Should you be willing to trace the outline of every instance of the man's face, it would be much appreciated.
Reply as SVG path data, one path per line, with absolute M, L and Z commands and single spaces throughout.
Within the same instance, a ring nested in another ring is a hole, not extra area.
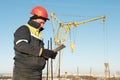
M 40 24 L 40 27 L 39 25 L 38 29 L 43 28 L 46 21 L 42 19 L 35 19 L 34 21 Z

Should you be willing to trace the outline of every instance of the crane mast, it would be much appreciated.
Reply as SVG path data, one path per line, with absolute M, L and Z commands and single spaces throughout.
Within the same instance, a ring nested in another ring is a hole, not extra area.
M 73 29 L 74 28 L 78 27 L 79 25 L 94 21 L 101 19 L 103 19 L 102 22 L 103 23 L 105 22 L 104 18 L 105 20 L 106 16 L 101 16 L 94 18 L 86 20 L 79 22 L 64 22 L 64 23 L 59 20 L 55 15 L 56 14 L 52 13 L 50 15 L 52 22 L 53 27 L 55 28 L 56 27 L 55 24 L 55 20 L 59 25 L 58 29 L 54 37 L 54 41 L 55 45 L 59 44 L 60 43 L 65 44 L 66 40 L 68 36 L 69 31 Z M 74 44 L 72 44 L 71 47 L 72 50 L 74 48 Z M 53 31 L 54 31 L 54 30 L 53 29 Z

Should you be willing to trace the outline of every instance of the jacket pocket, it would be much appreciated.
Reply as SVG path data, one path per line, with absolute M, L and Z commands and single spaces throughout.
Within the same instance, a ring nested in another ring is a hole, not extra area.
M 37 68 L 43 69 L 45 67 L 46 61 L 43 57 L 32 57 L 30 61 L 30 66 L 35 67 L 39 67 Z

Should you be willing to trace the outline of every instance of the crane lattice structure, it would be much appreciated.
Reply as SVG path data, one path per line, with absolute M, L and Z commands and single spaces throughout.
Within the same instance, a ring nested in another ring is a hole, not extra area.
M 74 28 L 78 27 L 79 25 L 94 21 L 101 19 L 103 19 L 102 22 L 103 24 L 105 21 L 106 16 L 101 16 L 94 18 L 86 20 L 79 22 L 62 22 L 56 17 L 54 13 L 51 13 L 50 17 L 51 17 L 53 28 L 56 28 L 55 24 L 55 20 L 59 25 L 59 27 L 56 33 L 55 32 L 54 41 L 55 45 L 58 45 L 62 43 L 63 44 L 65 44 L 66 40 L 68 36 L 69 31 L 73 29 Z M 70 46 L 73 53 L 74 50 L 74 43 L 71 43 Z M 54 29 L 53 30 L 54 32 Z
M 56 17 L 54 13 L 51 13 L 50 15 L 53 27 L 54 36 L 54 40 L 55 46 L 59 45 L 60 44 L 65 44 L 68 36 L 68 33 L 73 29 L 79 26 L 79 25 L 94 21 L 102 19 L 102 22 L 104 25 L 106 16 L 101 16 L 94 18 L 93 18 L 79 22 L 62 22 Z M 59 66 L 57 64 L 57 67 L 59 67 L 58 69 L 59 71 L 58 75 L 60 78 L 60 67 L 61 60 L 60 53 L 59 56 L 59 62 L 58 60 Z M 74 51 L 74 43 L 71 43 L 70 46 L 73 53 Z M 55 22 L 57 22 L 59 26 L 57 29 L 57 32 L 55 29 L 56 27 Z

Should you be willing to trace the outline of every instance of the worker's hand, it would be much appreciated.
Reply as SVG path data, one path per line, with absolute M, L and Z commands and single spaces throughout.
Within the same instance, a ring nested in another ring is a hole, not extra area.
M 47 59 L 50 58 L 55 59 L 55 58 L 57 54 L 57 52 L 52 51 L 54 50 L 44 49 L 42 53 L 42 56 Z

